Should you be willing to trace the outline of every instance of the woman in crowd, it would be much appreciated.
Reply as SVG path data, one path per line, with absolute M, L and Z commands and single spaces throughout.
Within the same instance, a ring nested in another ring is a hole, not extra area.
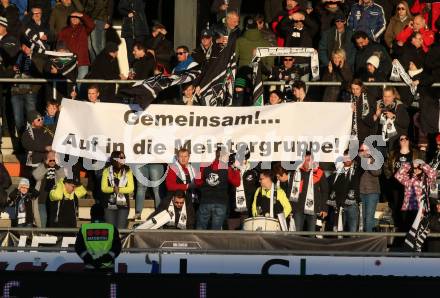
M 438 173 L 422 160 L 417 159 L 410 163 L 404 163 L 394 177 L 404 186 L 405 190 L 403 203 L 401 207 L 402 215 L 402 232 L 407 232 L 413 223 L 419 209 L 422 208 L 426 209 L 429 199 L 428 187 L 435 181 Z M 426 199 L 426 202 L 422 201 Z
M 399 145 L 389 154 L 385 164 L 384 165 L 384 174 L 387 179 L 384 184 L 389 205 L 392 211 L 394 224 L 400 231 L 403 231 L 401 214 L 400 211 L 404 194 L 404 188 L 394 177 L 404 163 L 411 163 L 415 160 L 420 159 L 424 160 L 425 154 L 412 146 L 407 135 L 408 134 L 402 134 L 399 139 Z
M 394 16 L 390 20 L 384 36 L 384 40 L 388 48 L 392 51 L 396 36 L 413 20 L 407 1 L 400 1 L 396 7 L 396 11 Z
M 353 105 L 353 117 L 352 130 L 351 134 L 353 138 L 357 138 L 361 143 L 367 137 L 375 132 L 375 124 L 373 119 L 374 111 L 376 104 L 374 97 L 367 89 L 364 85 L 362 81 L 358 79 L 354 79 L 350 85 L 350 101 Z
M 384 87 L 382 99 L 378 101 L 376 111 L 373 117 L 374 121 L 378 123 L 383 139 L 387 144 L 389 149 L 393 148 L 394 144 L 401 135 L 407 134 L 410 120 L 405 107 L 400 100 L 399 94 L 395 88 L 391 86 Z
M 125 154 L 120 151 L 114 151 L 111 153 L 109 165 L 104 169 L 101 184 L 101 189 L 105 197 L 104 203 L 105 211 L 105 218 L 106 222 L 114 224 L 119 229 L 125 229 L 128 225 L 128 216 L 130 205 L 129 195 L 134 192 L 134 183 L 133 174 L 130 168 L 125 163 Z
M 324 102 L 335 102 L 341 100 L 341 91 L 346 89 L 346 84 L 353 79 L 353 74 L 349 64 L 347 62 L 346 52 L 342 49 L 337 49 L 332 52 L 331 56 L 331 60 L 328 65 L 324 73 L 322 80 L 325 81 L 337 82 L 341 82 L 341 87 L 335 86 L 329 86 L 325 88 L 323 99 Z

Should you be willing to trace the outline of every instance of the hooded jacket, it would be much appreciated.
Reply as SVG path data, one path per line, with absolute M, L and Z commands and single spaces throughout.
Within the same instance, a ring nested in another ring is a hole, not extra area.
M 88 37 L 95 27 L 95 23 L 90 17 L 85 14 L 81 18 L 81 23 L 75 26 L 71 25 L 67 26 L 60 32 L 58 36 L 58 40 L 64 41 L 71 52 L 77 55 L 78 62 L 78 66 L 90 66 L 90 61 L 88 49 Z
M 258 47 L 270 47 L 270 44 L 264 38 L 262 33 L 257 29 L 249 29 L 244 32 L 243 36 L 237 39 L 236 46 L 236 55 L 239 60 L 239 67 L 244 66 L 248 66 L 251 62 L 254 55 L 253 50 Z M 270 59 L 264 58 L 263 62 L 267 65 L 265 66 L 270 68 L 273 62 L 273 58 L 267 57 Z

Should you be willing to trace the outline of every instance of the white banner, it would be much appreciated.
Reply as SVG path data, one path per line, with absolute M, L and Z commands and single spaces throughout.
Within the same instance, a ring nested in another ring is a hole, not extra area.
M 140 111 L 139 107 L 120 104 L 104 103 L 92 103 L 63 99 L 61 111 L 52 147 L 58 152 L 103 161 L 115 150 L 124 150 L 127 162 L 132 164 L 155 163 L 171 163 L 177 149 L 183 146 L 191 150 L 191 162 L 209 162 L 213 161 L 217 144 L 221 143 L 233 151 L 243 145 L 247 145 L 251 153 L 250 161 L 294 161 L 301 160 L 306 150 L 311 150 L 316 161 L 333 162 L 342 155 L 348 144 L 351 127 L 352 111 L 350 103 L 288 103 L 274 106 L 252 107 L 221 107 L 162 105 L 151 105 L 144 111 Z

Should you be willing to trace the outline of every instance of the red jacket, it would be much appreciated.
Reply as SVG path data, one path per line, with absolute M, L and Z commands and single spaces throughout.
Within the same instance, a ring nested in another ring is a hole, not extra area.
M 89 66 L 90 62 L 88 48 L 88 37 L 90 33 L 94 30 L 95 26 L 93 19 L 88 16 L 84 14 L 81 19 L 82 23 L 76 26 L 69 25 L 62 29 L 58 36 L 58 40 L 64 41 L 69 50 L 73 53 L 77 55 L 78 66 Z
M 423 39 L 423 43 L 422 47 L 425 53 L 428 52 L 429 48 L 434 42 L 434 32 L 428 29 L 422 28 L 420 31 L 421 34 Z M 411 27 L 407 26 L 396 36 L 396 40 L 405 43 L 408 39 L 414 32 L 414 31 Z
M 431 19 L 426 7 L 426 3 L 416 0 L 412 6 L 410 10 L 413 15 L 421 14 L 424 18 L 427 24 L 429 24 L 429 20 L 431 20 L 431 27 L 434 32 L 438 32 L 438 28 L 436 26 L 436 22 L 440 15 L 440 1 L 430 1 L 431 3 L 431 9 L 430 11 L 431 15 Z
M 285 14 L 284 12 L 279 14 L 273 22 L 272 21 L 271 27 L 274 33 L 276 34 L 277 38 L 277 46 L 280 47 L 284 47 L 285 41 L 284 37 L 278 32 L 277 27 L 283 18 L 287 17 L 287 18 L 294 13 L 299 11 L 300 10 L 300 6 L 298 5 L 292 9 L 288 11 Z
M 188 184 L 178 184 L 177 181 L 177 173 L 179 172 L 175 165 L 170 165 L 167 173 L 166 180 L 166 187 L 169 192 L 173 192 L 178 190 L 185 191 L 187 190 L 188 186 Z M 185 175 L 189 175 L 189 171 L 187 167 L 182 166 L 183 172 L 184 170 Z
M 234 169 L 230 166 L 228 166 L 228 171 L 227 175 L 228 177 L 228 181 L 231 185 L 235 187 L 239 187 L 241 183 L 240 169 Z M 199 187 L 203 186 L 204 180 L 202 179 L 204 171 L 207 167 L 202 167 L 200 170 L 200 176 L 196 179 L 195 180 L 196 185 Z M 219 164 L 220 164 L 218 160 L 215 160 L 211 165 L 212 169 L 214 170 L 218 170 L 219 168 Z

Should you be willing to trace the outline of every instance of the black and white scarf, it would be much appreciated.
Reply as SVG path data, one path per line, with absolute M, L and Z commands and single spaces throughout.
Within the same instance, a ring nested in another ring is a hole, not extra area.
M 396 118 L 395 117 L 391 118 L 387 118 L 385 114 L 383 112 L 380 117 L 380 123 L 382 126 L 382 137 L 385 142 L 386 142 L 391 138 L 397 135 L 397 131 L 395 126 L 395 122 Z M 388 106 L 387 105 L 388 110 L 392 110 L 394 114 L 397 107 L 397 103 L 395 101 L 392 105 Z M 382 99 L 381 101 L 380 99 L 379 104 L 385 106 Z
M 190 181 L 187 181 L 187 178 L 184 170 L 183 169 L 183 168 L 178 161 L 174 161 L 176 162 L 174 164 L 177 169 L 179 173 L 177 173 L 179 177 L 185 185 L 186 184 L 190 184 L 195 178 L 195 172 L 193 166 L 190 164 L 188 164 L 187 168 L 189 173 L 190 179 Z
M 429 164 L 431 168 L 437 172 L 437 178 L 435 182 L 434 181 L 430 187 L 430 197 L 433 198 L 437 199 L 439 197 L 438 194 L 440 181 L 439 177 L 440 179 L 440 150 L 436 152 L 436 156 L 435 157 L 431 162 L 430 164 Z
M 33 168 L 38 167 L 39 164 L 38 163 L 34 164 L 32 161 L 33 151 L 28 150 L 26 161 L 26 166 L 32 167 Z M 32 126 L 29 122 L 27 122 L 26 127 L 26 131 L 24 132 L 29 134 L 31 139 L 34 140 L 35 140 L 35 138 Z
M 404 69 L 400 62 L 396 59 L 394 59 L 392 63 L 392 72 L 390 78 L 391 81 L 401 81 L 401 78 L 410 89 L 412 95 L 415 95 L 417 90 L 417 86 L 414 85 L 411 77 Z
M 298 202 L 299 198 L 299 192 L 301 181 L 301 172 L 299 168 L 294 172 L 293 179 L 291 191 L 289 197 L 289 201 L 294 202 Z M 289 180 L 290 178 L 290 172 L 289 174 Z
M 243 177 L 246 172 L 250 169 L 250 163 L 246 162 L 246 163 L 240 166 L 240 174 L 241 172 L 240 179 L 240 185 L 236 188 L 235 201 L 236 208 L 235 209 L 236 212 L 246 212 L 248 209 L 246 204 L 246 200 L 244 188 Z
M 182 210 L 181 210 L 177 226 L 178 229 L 186 229 L 187 225 L 187 217 L 186 202 L 183 203 Z M 175 208 L 172 200 L 171 200 L 168 208 L 168 212 L 171 218 L 171 220 L 166 224 L 169 226 L 174 226 L 175 224 L 176 219 Z
M 311 215 L 315 215 L 314 206 L 314 196 L 313 173 L 313 165 L 310 171 L 309 176 L 309 180 L 307 190 L 304 208 L 304 214 Z M 294 180 L 292 184 L 292 188 L 291 193 L 289 197 L 289 201 L 296 202 L 298 202 L 300 192 L 299 191 L 301 184 L 301 171 L 299 167 L 295 172 Z M 303 184 L 303 188 L 304 190 L 304 186 Z
M 357 97 L 352 94 L 350 100 L 353 105 L 354 103 L 354 110 L 352 120 L 352 125 L 351 138 L 354 139 L 358 139 L 358 135 L 357 116 L 357 105 L 358 97 Z M 362 119 L 363 119 L 369 115 L 370 109 L 368 101 L 367 95 L 364 91 L 361 96 L 362 98 Z
M 421 204 L 418 210 L 417 215 L 409 231 L 406 236 L 405 245 L 412 250 L 417 252 L 421 252 L 422 247 L 426 238 L 429 233 L 429 226 L 430 218 L 429 213 L 425 216 L 424 212 L 429 212 L 429 206 L 427 194 L 428 194 L 428 187 L 425 182 L 425 186 L 423 192 L 423 196 L 421 199 Z
M 121 176 L 118 182 L 118 185 L 115 184 L 115 173 L 112 165 L 109 168 L 109 176 L 108 180 L 110 184 L 111 187 L 119 186 L 117 187 L 120 188 L 126 187 L 128 180 L 126 173 L 126 171 L 124 167 L 120 169 Z M 113 206 L 117 205 L 122 206 L 127 206 L 127 201 L 123 193 L 119 193 L 117 194 L 112 194 L 110 198 L 109 205 L 113 205 Z

